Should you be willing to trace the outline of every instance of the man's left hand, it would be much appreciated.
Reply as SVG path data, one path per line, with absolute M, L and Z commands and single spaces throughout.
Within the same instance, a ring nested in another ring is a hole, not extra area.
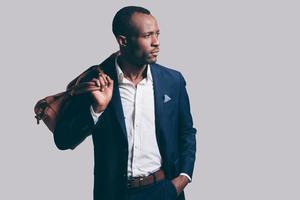
M 175 187 L 177 192 L 177 196 L 179 196 L 179 195 L 183 190 L 189 182 L 189 180 L 186 176 L 182 175 L 180 175 L 178 176 L 171 181 L 172 183 Z

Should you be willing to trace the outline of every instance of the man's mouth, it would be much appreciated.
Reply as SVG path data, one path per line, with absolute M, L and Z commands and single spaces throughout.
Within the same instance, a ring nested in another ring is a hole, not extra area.
M 159 52 L 159 49 L 155 50 L 150 53 L 155 56 L 158 56 Z

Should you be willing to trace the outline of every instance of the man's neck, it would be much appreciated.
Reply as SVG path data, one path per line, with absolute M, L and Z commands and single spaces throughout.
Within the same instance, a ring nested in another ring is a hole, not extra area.
M 134 65 L 129 62 L 128 62 L 122 55 L 118 57 L 117 61 L 124 74 L 124 77 L 129 80 L 133 83 L 137 83 L 139 82 L 146 77 L 147 72 L 146 71 L 147 65 L 144 65 L 140 66 Z

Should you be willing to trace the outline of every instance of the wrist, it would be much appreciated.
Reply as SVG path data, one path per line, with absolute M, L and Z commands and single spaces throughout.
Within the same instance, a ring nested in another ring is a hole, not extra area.
M 178 179 L 180 179 L 180 182 L 187 184 L 191 181 L 188 179 L 189 178 L 184 175 L 180 175 L 179 174 Z
M 93 103 L 92 106 L 94 112 L 96 113 L 100 113 L 104 111 L 106 107 L 104 106 L 102 106 L 96 103 Z

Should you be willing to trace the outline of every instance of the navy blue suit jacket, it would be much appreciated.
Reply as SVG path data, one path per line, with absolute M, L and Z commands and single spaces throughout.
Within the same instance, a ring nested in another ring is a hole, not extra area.
M 54 140 L 58 148 L 62 150 L 75 148 L 80 143 L 88 136 L 92 135 L 94 147 L 94 199 L 117 200 L 126 199 L 127 189 L 127 173 L 128 145 L 124 117 L 118 85 L 118 81 L 114 63 L 115 57 L 115 53 L 101 64 L 103 71 L 114 80 L 114 86 L 112 99 L 95 126 L 89 110 L 92 101 L 91 96 L 87 94 L 74 97 L 71 103 L 65 106 L 65 110 L 59 119 L 54 134 Z M 177 176 L 182 172 L 187 174 L 192 177 L 195 159 L 196 145 L 196 130 L 193 125 L 188 96 L 185 86 L 186 84 L 182 75 L 176 71 L 162 66 L 158 64 L 151 64 L 151 70 L 153 81 L 155 104 L 155 124 L 157 141 L 162 159 L 162 167 L 164 170 L 167 178 L 171 179 Z M 98 74 L 91 70 L 91 73 L 82 81 L 88 81 Z M 171 97 L 170 101 L 164 102 L 164 95 Z M 178 199 L 184 199 L 183 191 Z

